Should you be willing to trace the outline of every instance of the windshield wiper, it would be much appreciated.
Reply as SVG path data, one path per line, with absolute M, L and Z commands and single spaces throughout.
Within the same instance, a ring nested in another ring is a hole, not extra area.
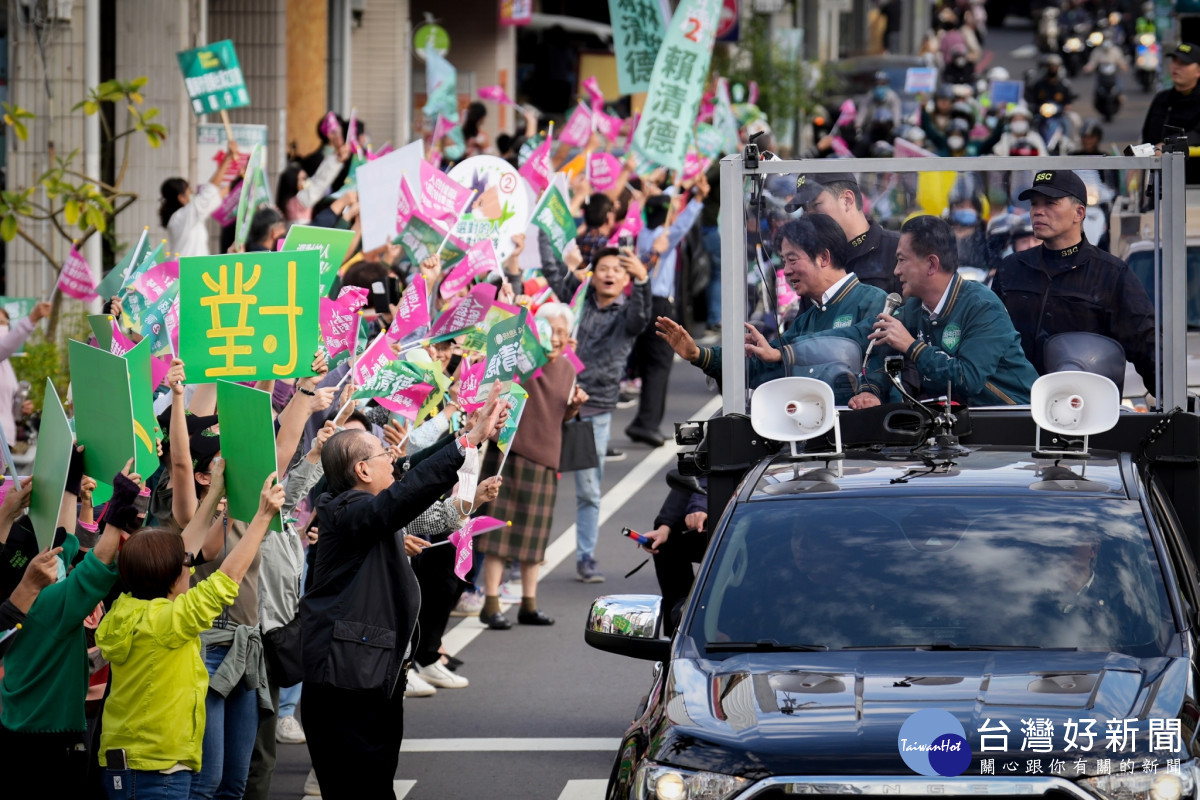
M 801 652 L 824 651 L 830 650 L 828 645 L 818 644 L 782 644 L 776 639 L 761 639 L 753 642 L 746 641 L 738 642 L 710 642 L 705 645 L 706 650 L 712 652 L 737 651 L 784 652 Z
M 919 644 L 873 645 L 847 646 L 839 649 L 844 650 L 917 650 L 940 651 L 1001 651 L 1042 650 L 1077 651 L 1076 647 L 1063 647 L 1045 648 L 1035 645 L 981 644 L 957 644 L 953 642 L 944 641 L 940 642 Z

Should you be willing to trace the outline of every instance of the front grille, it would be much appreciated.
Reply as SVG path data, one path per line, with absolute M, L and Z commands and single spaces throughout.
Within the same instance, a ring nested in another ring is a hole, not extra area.
M 795 800 L 806 797 L 818 799 L 851 796 L 905 800 L 950 800 L 954 798 L 987 798 L 991 800 L 1094 800 L 1093 796 L 1073 783 L 1061 778 L 1011 778 L 984 776 L 965 776 L 958 778 L 933 779 L 916 776 L 894 777 L 837 776 L 824 777 L 798 776 L 794 777 L 776 777 L 760 781 L 739 796 L 737 800 Z

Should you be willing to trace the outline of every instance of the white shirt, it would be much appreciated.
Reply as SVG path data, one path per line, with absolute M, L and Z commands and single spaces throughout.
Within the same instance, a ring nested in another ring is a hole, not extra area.
M 948 284 L 936 307 L 931 310 L 922 302 L 922 308 L 929 314 L 931 319 L 935 319 L 939 316 L 947 301 L 950 288 L 950 284 Z
M 824 312 L 825 307 L 842 288 L 846 282 L 853 277 L 853 273 L 848 273 L 834 284 L 822 294 L 820 304 Z
M 223 199 L 217 186 L 206 181 L 195 193 L 190 202 L 175 212 L 168 222 L 168 249 L 173 258 L 176 253 L 180 256 L 202 256 L 209 255 L 209 236 L 206 221 L 221 205 Z

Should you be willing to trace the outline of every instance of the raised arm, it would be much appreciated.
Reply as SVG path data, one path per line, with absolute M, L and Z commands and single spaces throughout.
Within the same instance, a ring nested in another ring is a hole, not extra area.
M 169 463 L 172 494 L 172 515 L 179 526 L 188 526 L 196 512 L 197 502 L 184 400 L 184 386 L 185 374 L 183 361 L 173 358 L 167 379 L 172 395 L 172 409 L 169 429 L 170 447 Z
M 281 473 L 286 472 L 300 444 L 307 422 L 313 415 L 324 411 L 332 405 L 335 392 L 334 387 L 316 388 L 328 372 L 327 363 L 323 352 L 318 350 L 312 362 L 312 368 L 317 374 L 313 376 L 296 379 L 296 391 L 278 417 L 279 428 L 276 434 L 276 467 Z
M 247 528 L 246 532 L 223 560 L 219 570 L 234 581 L 240 584 L 251 564 L 269 527 L 271 519 L 279 512 L 284 500 L 284 491 L 282 486 L 275 482 L 276 473 L 271 473 L 264 483 L 260 496 L 259 508 Z
M 209 550 L 206 546 L 221 501 L 225 495 L 224 460 L 219 456 L 213 458 L 210 467 L 210 484 L 204 498 L 182 532 L 185 550 L 194 554 L 209 554 Z

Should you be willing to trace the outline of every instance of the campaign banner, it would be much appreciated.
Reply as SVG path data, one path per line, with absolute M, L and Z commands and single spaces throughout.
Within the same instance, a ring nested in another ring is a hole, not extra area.
M 933 67 L 911 67 L 906 70 L 904 88 L 904 94 L 931 93 L 936 89 L 938 77 L 938 70 Z
M 659 4 L 652 2 L 631 2 L 627 0 L 608 0 L 616 57 L 619 92 L 624 96 L 648 91 L 656 58 L 662 44 L 665 33 L 663 14 Z
M 656 59 L 642 119 L 634 138 L 635 149 L 655 163 L 676 170 L 682 170 L 687 149 L 691 142 L 693 127 L 705 87 L 712 50 L 722 5 L 720 0 L 683 0 L 675 11 Z
M 97 282 L 87 261 L 73 245 L 61 269 L 56 288 L 69 296 L 86 302 L 97 299 L 99 295 L 95 292 Z
M 355 237 L 354 231 L 336 228 L 330 228 L 302 225 L 291 225 L 280 251 L 314 251 L 318 254 L 320 274 L 320 297 L 327 297 Z
M 464 259 L 443 278 L 439 291 L 443 299 L 449 298 L 468 288 L 477 277 L 500 271 L 500 264 L 490 239 L 482 239 L 469 248 Z
M 249 106 L 250 100 L 233 42 L 229 40 L 223 40 L 198 48 L 178 52 L 177 57 L 194 114 L 198 116 L 213 112 Z
M 532 222 L 548 237 L 548 241 L 558 257 L 562 258 L 568 244 L 576 238 L 576 226 L 570 207 L 565 180 L 560 172 L 539 200 L 533 211 Z
M 356 349 L 359 324 L 359 311 L 365 304 L 369 293 L 364 287 L 343 287 L 337 299 L 320 298 L 320 325 L 322 340 L 327 356 L 329 369 L 333 368 L 347 360 Z
M 518 170 L 520 175 L 526 179 L 536 194 L 541 194 L 553 178 L 553 169 L 551 163 L 551 138 L 549 134 L 536 148 Z
M 387 331 L 387 338 L 391 341 L 398 342 L 417 334 L 427 331 L 431 323 L 428 290 L 424 276 L 415 274 L 407 286 L 395 311 L 393 320 Z
M 622 168 L 621 163 L 615 156 L 605 152 L 592 153 L 588 163 L 588 176 L 595 191 L 606 192 L 617 184 L 618 178 Z
M 591 138 L 592 129 L 591 111 L 581 102 L 576 107 L 564 126 L 559 138 L 564 143 L 573 147 L 586 147 Z
M 459 298 L 444 310 L 435 322 L 430 334 L 430 341 L 435 343 L 448 340 L 473 329 L 482 323 L 494 302 L 496 286 L 485 283 L 476 285 L 466 296 Z
M 419 178 L 421 189 L 421 196 L 417 201 L 418 205 L 429 219 L 454 225 L 462 212 L 464 206 L 474 193 L 471 189 L 452 179 L 445 173 L 422 160 L 419 166 Z

